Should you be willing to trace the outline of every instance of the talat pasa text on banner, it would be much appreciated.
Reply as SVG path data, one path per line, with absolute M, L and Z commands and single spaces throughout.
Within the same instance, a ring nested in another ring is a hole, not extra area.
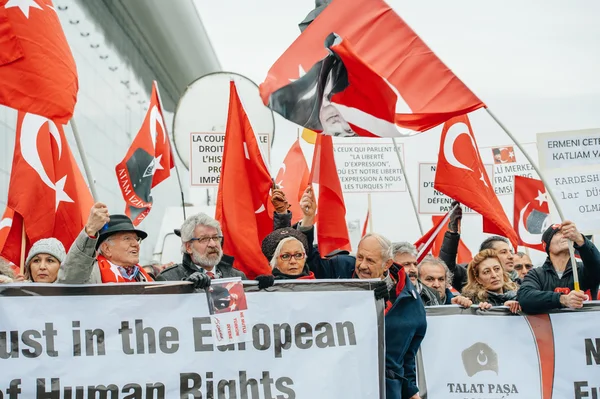
M 196 132 L 190 134 L 190 184 L 193 186 L 214 187 L 218 187 L 220 175 L 225 138 L 225 132 Z M 270 135 L 267 133 L 256 133 L 258 143 L 264 156 L 266 157 L 265 161 L 270 165 L 270 151 L 271 147 L 270 140 Z
M 376 302 L 367 282 L 337 281 L 333 283 L 278 283 L 269 292 L 259 291 L 254 285 L 247 288 L 248 324 L 240 327 L 247 329 L 247 341 L 218 347 L 212 332 L 207 296 L 202 293 L 185 293 L 186 284 L 165 286 L 160 284 L 95 285 L 83 287 L 60 285 L 1 285 L 0 290 L 0 370 L 0 391 L 19 398 L 51 397 L 172 398 L 272 398 L 384 398 L 383 360 L 383 304 Z M 313 369 L 327 370 L 327 379 Z M 361 384 L 347 384 L 350 380 Z
M 419 200 L 418 205 L 420 214 L 443 214 L 447 212 L 451 209 L 451 204 L 454 200 L 439 191 L 434 189 L 434 184 L 436 168 L 437 163 L 419 163 Z M 494 178 L 493 165 L 485 164 L 484 167 L 491 181 Z M 464 213 L 471 214 L 476 214 L 477 212 L 470 208 L 461 204 Z
M 407 191 L 406 183 L 394 149 L 393 143 L 386 143 L 376 139 L 365 142 L 365 139 L 346 138 L 342 140 L 334 140 L 334 153 L 343 193 L 401 192 Z M 403 155 L 404 151 L 403 144 L 398 144 L 397 148 Z
M 496 308 L 483 312 L 474 307 L 470 309 L 462 309 L 456 306 L 440 306 L 427 308 L 427 334 L 421 346 L 422 361 L 418 362 L 419 385 L 422 397 L 425 393 L 428 399 L 461 399 L 466 398 L 481 399 L 512 398 L 534 399 L 595 398 L 600 397 L 600 333 L 597 327 L 600 322 L 600 301 L 586 302 L 582 311 L 558 310 L 554 313 L 538 315 L 513 315 L 505 308 Z
M 515 175 L 538 179 L 539 177 L 532 166 L 521 151 L 515 144 L 510 145 L 500 145 L 488 147 L 480 147 L 480 152 L 482 159 L 485 163 L 493 164 L 494 176 L 490 176 L 496 195 L 508 195 L 513 194 L 514 180 Z M 520 143 L 531 157 L 535 158 L 537 152 L 536 143 Z
M 585 234 L 600 233 L 600 129 L 591 129 L 587 130 L 546 133 L 538 133 L 537 138 L 539 166 L 549 187 L 559 204 L 565 217 L 575 223 L 580 231 Z

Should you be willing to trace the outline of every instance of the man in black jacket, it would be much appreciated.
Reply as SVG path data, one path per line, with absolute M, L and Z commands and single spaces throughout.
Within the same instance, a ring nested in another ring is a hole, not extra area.
M 156 281 L 174 281 L 188 279 L 193 275 L 195 279 L 202 280 L 201 288 L 209 287 L 211 279 L 220 278 L 240 277 L 245 280 L 245 274 L 233 267 L 233 258 L 224 255 L 222 249 L 222 232 L 219 222 L 204 213 L 200 213 L 187 218 L 180 229 L 180 235 L 182 243 L 181 250 L 183 254 L 182 263 L 170 267 L 162 271 Z
M 532 269 L 526 276 L 518 292 L 517 299 L 523 311 L 527 313 L 542 313 L 553 309 L 565 307 L 572 308 L 581 308 L 585 299 L 592 299 L 596 297 L 600 280 L 600 253 L 593 243 L 580 233 L 573 222 L 566 221 L 561 224 L 552 225 L 542 234 L 542 241 L 548 256 L 542 267 Z M 581 257 L 583 264 L 577 264 L 578 275 L 582 291 L 575 291 L 573 273 L 568 244 L 569 239 L 573 242 Z

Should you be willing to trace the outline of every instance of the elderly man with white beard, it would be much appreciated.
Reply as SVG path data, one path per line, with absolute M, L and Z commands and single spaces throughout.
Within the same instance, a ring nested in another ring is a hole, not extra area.
M 182 243 L 181 250 L 183 254 L 182 263 L 170 267 L 162 271 L 156 281 L 176 281 L 180 280 L 197 281 L 196 285 L 200 288 L 209 287 L 211 279 L 223 278 L 240 277 L 245 281 L 246 277 L 244 273 L 236 269 L 224 259 L 222 248 L 223 235 L 219 222 L 204 213 L 189 216 L 180 228 L 180 235 Z

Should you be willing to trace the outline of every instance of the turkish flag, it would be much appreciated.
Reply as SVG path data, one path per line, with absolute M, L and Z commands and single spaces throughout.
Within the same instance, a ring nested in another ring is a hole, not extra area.
M 16 265 L 20 264 L 20 257 L 22 238 L 22 217 L 12 209 L 10 207 L 6 207 L 4 214 L 0 223 L 0 255 L 4 258 Z
M 310 129 L 336 135 L 402 136 L 428 130 L 455 116 L 464 114 L 485 106 L 443 63 L 407 24 L 382 0 L 336 0 L 331 3 L 302 33 L 273 65 L 259 88 L 263 102 L 284 117 Z M 408 129 L 401 132 L 397 127 Z
M 18 214 L 22 216 L 28 242 L 28 246 L 43 238 L 53 237 L 60 240 L 65 248 L 69 248 L 74 240 L 83 228 L 93 204 L 93 199 L 68 145 L 62 126 L 41 116 L 19 112 L 17 123 L 17 132 L 8 197 L 8 207 Z M 20 262 L 14 255 L 10 255 L 10 260 L 14 263 Z M 11 231 L 17 229 L 14 218 Z M 21 239 L 19 233 L 19 244 Z
M 499 234 L 509 239 L 516 249 L 518 238 L 509 221 L 494 191 L 493 187 L 485 170 L 469 120 L 465 114 L 454 118 L 445 123 L 442 132 L 437 166 L 434 185 L 435 189 L 460 202 L 481 214 L 484 219 L 484 232 Z
M 235 258 L 235 267 L 245 273 L 248 278 L 253 279 L 258 275 L 271 273 L 271 268 L 261 249 L 261 242 L 273 229 L 273 220 L 266 207 L 269 202 L 270 191 L 273 183 L 266 165 L 263 160 L 255 134 L 237 92 L 235 83 L 231 80 L 229 108 L 217 201 L 215 218 L 221 223 L 224 239 L 223 251 Z
M 438 236 L 443 235 L 443 231 L 445 226 L 448 222 L 452 210 L 450 210 L 435 223 L 433 227 L 427 232 L 418 240 L 414 244 L 418 251 L 417 258 L 417 262 L 420 263 L 423 259 L 430 251 L 436 240 Z
M 136 227 L 151 211 L 153 201 L 151 193 L 151 189 L 170 176 L 170 170 L 175 166 L 170 146 L 168 134 L 164 121 L 161 103 L 156 82 L 153 82 L 150 104 L 143 123 L 125 157 L 116 167 L 116 173 L 123 197 L 126 203 L 125 214 L 130 217 Z
M 26 112 L 44 116 L 58 123 L 66 123 L 73 115 L 78 89 L 78 77 L 75 63 L 55 9 L 51 0 L 0 0 L 0 104 Z
M 470 251 L 461 239 L 459 239 L 456 262 L 462 264 L 467 264 L 472 260 L 472 256 Z M 446 232 L 442 230 L 437 236 L 434 241 L 432 246 L 431 251 L 434 256 L 438 257 L 443 243 L 445 233 Z M 433 224 L 436 225 L 444 218 L 443 216 L 433 215 L 432 220 Z
M 302 219 L 303 213 L 300 207 L 299 202 L 305 190 L 308 186 L 310 173 L 303 153 L 300 144 L 299 140 L 296 140 L 286 156 L 275 180 L 279 188 L 284 192 L 290 203 L 290 210 L 292 213 L 292 225 Z
M 542 234 L 550 224 L 550 215 L 548 203 L 548 195 L 542 181 L 522 176 L 514 176 L 514 228 L 518 235 L 520 245 L 544 252 L 542 241 Z
M 313 156 L 311 175 L 311 181 L 319 185 L 317 224 L 317 238 L 319 251 L 323 257 L 337 249 L 351 250 L 350 241 L 346 221 L 346 211 L 345 204 L 334 158 L 332 136 L 318 135 Z

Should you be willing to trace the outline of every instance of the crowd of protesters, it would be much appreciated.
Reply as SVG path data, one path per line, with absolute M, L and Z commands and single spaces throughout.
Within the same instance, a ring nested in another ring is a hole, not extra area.
M 456 263 L 462 214 L 459 206 L 452 212 L 439 257 L 427 256 L 419 263 L 417 259 L 417 249 L 409 242 L 392 242 L 381 234 L 370 233 L 361 238 L 355 255 L 341 250 L 330 254 L 321 254 L 314 243 L 316 204 L 313 192 L 309 187 L 301 198 L 302 220 L 293 226 L 288 202 L 281 190 L 275 190 L 272 197 L 274 208 L 274 230 L 262 241 L 262 251 L 272 269 L 272 274 L 258 276 L 256 280 L 261 290 L 271 287 L 279 280 L 350 279 L 368 279 L 372 281 L 375 298 L 385 301 L 386 387 L 388 397 L 419 399 L 416 378 L 415 356 L 426 332 L 425 306 L 457 305 L 468 309 L 473 305 L 484 311 L 494 306 L 505 306 L 512 312 L 540 313 L 559 308 L 582 308 L 584 301 L 597 298 L 600 279 L 600 253 L 594 244 L 578 231 L 574 223 L 568 221 L 548 227 L 541 238 L 548 257 L 542 266 L 535 267 L 526 253 L 514 253 L 508 240 L 500 235 L 486 238 L 468 265 Z M 219 222 L 203 213 L 188 217 L 176 233 L 181 239 L 182 262 L 164 266 L 157 264 L 139 265 L 140 242 L 147 237 L 147 233 L 135 227 L 126 215 L 110 215 L 106 205 L 97 202 L 91 210 L 86 224 L 68 252 L 56 238 L 43 239 L 33 244 L 25 260 L 24 273 L 15 275 L 5 262 L 0 265 L 0 283 L 51 283 L 82 284 L 170 281 L 189 281 L 198 289 L 207 289 L 213 279 L 235 277 L 246 279 L 246 275 L 235 267 L 235 260 L 222 252 L 223 236 Z M 573 243 L 581 261 L 577 266 L 581 290 L 575 290 L 568 242 Z

